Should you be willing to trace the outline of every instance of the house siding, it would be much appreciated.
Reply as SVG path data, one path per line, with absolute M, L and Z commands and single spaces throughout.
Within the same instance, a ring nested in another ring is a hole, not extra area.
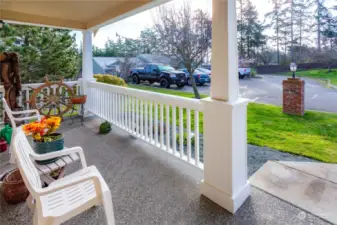
M 96 74 L 105 74 L 105 70 L 98 65 L 100 64 L 96 64 L 98 63 L 93 59 L 93 73 Z

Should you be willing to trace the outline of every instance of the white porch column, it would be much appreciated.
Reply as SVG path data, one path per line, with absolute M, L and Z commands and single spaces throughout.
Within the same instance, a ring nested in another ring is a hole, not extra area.
M 83 32 L 83 45 L 82 68 L 82 78 L 81 80 L 82 94 L 87 94 L 86 89 L 86 82 L 94 79 L 93 76 L 93 62 L 92 43 L 92 38 L 93 34 L 92 31 L 88 30 L 84 31 Z
M 239 98 L 238 60 L 237 43 L 236 0 L 213 0 L 213 16 L 212 21 L 213 27 L 212 42 L 212 73 L 211 98 L 204 100 L 205 109 L 204 114 L 204 180 L 201 185 L 201 193 L 230 212 L 234 214 L 247 198 L 250 194 L 250 187 L 247 177 L 247 106 L 248 100 Z

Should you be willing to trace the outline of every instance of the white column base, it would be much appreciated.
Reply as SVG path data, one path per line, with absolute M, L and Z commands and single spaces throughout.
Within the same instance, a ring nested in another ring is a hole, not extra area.
M 247 151 L 247 109 L 248 99 L 239 99 L 233 103 L 209 98 L 201 101 L 204 103 L 204 180 L 200 187 L 201 194 L 218 204 L 230 212 L 235 213 L 245 201 L 250 194 L 250 186 L 248 180 Z
M 208 198 L 228 211 L 233 214 L 238 210 L 245 201 L 250 195 L 250 184 L 248 181 L 241 191 L 234 196 L 231 196 L 226 193 L 207 183 L 203 180 L 200 186 L 200 190 L 201 194 Z

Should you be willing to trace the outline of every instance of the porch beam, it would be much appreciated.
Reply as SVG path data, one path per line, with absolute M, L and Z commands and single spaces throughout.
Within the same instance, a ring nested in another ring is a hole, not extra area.
M 204 179 L 201 185 L 201 193 L 230 212 L 235 213 L 250 195 L 250 186 L 247 177 L 247 108 L 248 100 L 239 98 L 238 61 L 237 46 L 237 37 L 236 0 L 213 0 L 213 8 L 212 27 L 213 31 L 212 42 L 212 72 L 211 97 L 207 99 L 203 100 L 204 106 Z
M 87 24 L 87 29 L 94 30 L 122 20 L 135 15 L 144 11 L 148 10 L 166 3 L 173 0 L 143 0 L 141 1 L 136 1 L 128 3 L 122 3 L 117 6 L 110 9 L 98 17 L 95 18 Z
M 58 28 L 67 29 L 84 30 L 87 28 L 87 24 L 79 21 L 72 20 L 68 20 L 43 16 L 34 15 L 23 13 L 8 10 L 0 9 L 0 20 L 2 20 L 10 23 L 28 25 L 41 26 L 45 27 Z

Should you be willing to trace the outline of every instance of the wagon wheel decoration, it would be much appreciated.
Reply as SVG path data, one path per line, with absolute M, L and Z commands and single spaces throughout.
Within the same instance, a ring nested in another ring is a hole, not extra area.
M 58 81 L 53 82 L 49 81 L 47 77 L 45 77 L 45 84 L 44 84 L 37 88 L 34 88 L 30 100 L 30 104 L 31 108 L 37 109 L 42 115 L 47 116 L 59 116 L 61 117 L 70 110 L 72 109 L 73 105 L 71 100 L 74 94 L 72 88 L 65 84 L 62 79 Z

